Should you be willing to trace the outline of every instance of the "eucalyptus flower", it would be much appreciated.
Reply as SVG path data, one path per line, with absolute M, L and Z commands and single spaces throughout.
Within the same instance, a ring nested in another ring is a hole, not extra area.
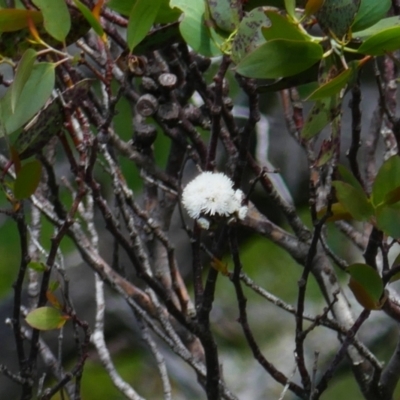
M 210 224 L 209 217 L 224 217 L 230 220 L 237 218 L 243 220 L 247 213 L 247 206 L 243 205 L 244 195 L 240 189 L 234 189 L 232 180 L 223 173 L 203 172 L 187 184 L 182 194 L 182 203 L 191 218 L 196 219 L 200 226 L 204 229 L 208 229 Z

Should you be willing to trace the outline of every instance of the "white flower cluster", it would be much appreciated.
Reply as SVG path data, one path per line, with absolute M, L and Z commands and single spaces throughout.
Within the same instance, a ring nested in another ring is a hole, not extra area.
M 182 195 L 182 202 L 190 217 L 196 220 L 203 229 L 208 229 L 210 224 L 207 218 L 212 216 L 244 219 L 247 213 L 248 208 L 242 204 L 244 198 L 244 194 L 240 189 L 234 190 L 232 181 L 229 177 L 222 173 L 203 172 L 189 183 L 185 188 Z

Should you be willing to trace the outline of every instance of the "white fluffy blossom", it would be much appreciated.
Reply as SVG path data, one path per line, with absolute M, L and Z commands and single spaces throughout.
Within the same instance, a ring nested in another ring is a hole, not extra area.
M 244 219 L 247 213 L 247 207 L 242 205 L 244 194 L 240 189 L 234 190 L 232 181 L 229 177 L 222 173 L 203 172 L 189 183 L 185 188 L 182 195 L 182 202 L 190 217 L 197 220 L 204 229 L 208 229 L 209 225 L 207 218 L 215 216 L 220 217 L 236 217 L 240 219 Z

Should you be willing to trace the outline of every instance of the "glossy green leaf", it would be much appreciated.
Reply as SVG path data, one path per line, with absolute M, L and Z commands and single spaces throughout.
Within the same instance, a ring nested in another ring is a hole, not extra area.
M 371 310 L 376 310 L 381 308 L 380 300 L 383 294 L 384 288 L 382 280 L 377 271 L 367 264 L 358 263 L 349 266 L 347 270 L 350 275 L 350 279 L 349 286 L 359 303 L 365 308 Z
M 397 155 L 391 157 L 386 161 L 382 165 L 378 172 L 372 187 L 372 202 L 374 205 L 376 207 L 381 204 L 385 201 L 385 197 L 391 192 L 400 186 L 400 157 Z
M 181 0 L 170 0 L 170 7 L 177 8 L 183 12 L 184 16 L 180 24 L 180 31 L 182 36 L 185 41 L 192 49 L 200 54 L 208 57 L 213 56 L 217 56 L 222 54 L 221 50 L 216 46 L 210 35 L 209 30 L 205 22 L 205 1 Z
M 323 30 L 328 34 L 333 34 L 337 39 L 341 40 L 347 35 L 354 20 L 360 5 L 360 0 L 325 0 L 324 3 L 316 15 L 318 21 Z
M 65 323 L 69 318 L 61 313 L 60 311 L 52 307 L 40 307 L 28 313 L 26 317 L 26 322 L 32 327 L 39 330 L 45 330 L 60 329 Z
M 33 65 L 36 59 L 37 52 L 32 49 L 28 49 L 24 54 L 18 64 L 15 76 L 13 82 L 11 86 L 10 100 L 11 112 L 14 113 L 16 104 L 19 100 L 21 93 L 32 72 Z
M 239 25 L 242 12 L 242 4 L 240 0 L 205 0 L 208 8 L 210 17 L 217 27 L 222 30 L 230 33 L 234 31 Z
M 44 27 L 48 33 L 58 41 L 63 42 L 65 39 L 71 28 L 71 21 L 70 14 L 67 7 L 65 0 L 33 0 L 33 3 L 42 11 L 44 20 Z
M 152 0 L 151 2 L 147 0 L 137 0 L 134 6 L 131 11 L 128 24 L 127 31 L 127 40 L 128 46 L 131 52 L 137 44 L 141 42 L 146 36 L 149 32 L 154 23 L 157 14 L 162 0 Z
M 236 70 L 238 73 L 247 77 L 265 79 L 272 79 L 294 75 L 300 73 L 313 65 L 322 58 L 323 52 L 322 47 L 318 44 L 307 41 L 293 41 L 278 39 L 263 44 L 254 51 L 246 56 L 237 66 Z
M 262 32 L 265 39 L 268 41 L 276 39 L 284 39 L 296 41 L 308 40 L 311 38 L 302 32 L 296 25 L 292 23 L 284 16 L 275 11 L 266 11 L 265 13 L 270 22 L 268 26 L 262 28 Z
M 372 26 L 364 30 L 356 32 L 353 36 L 357 39 L 365 40 L 370 37 L 380 32 L 393 27 L 400 26 L 400 19 L 397 15 L 392 17 L 384 18 Z
M 396 204 L 392 205 L 382 205 L 377 208 L 376 213 L 376 226 L 383 231 L 388 235 L 396 239 L 400 239 L 400 204 Z
M 99 36 L 102 37 L 104 36 L 104 31 L 100 23 L 95 17 L 90 9 L 84 4 L 79 0 L 73 0 L 76 6 L 88 22 L 90 25 Z
M 20 200 L 28 198 L 35 192 L 37 188 L 40 181 L 41 175 L 41 163 L 37 160 L 33 160 L 23 165 L 17 175 L 14 185 L 14 195 L 16 199 Z
M 11 94 L 12 90 L 9 89 L 1 101 L 2 119 L 7 135 L 15 131 L 21 127 L 33 117 L 44 105 L 49 98 L 54 87 L 55 77 L 54 64 L 50 63 L 39 63 L 33 66 L 31 74 L 26 82 L 22 91 L 19 97 L 19 101 L 16 103 L 14 112 L 12 112 L 11 103 Z
M 29 17 L 35 24 L 41 24 L 43 21 L 43 17 L 42 13 L 38 11 L 19 9 L 0 9 L 0 32 L 11 32 L 18 31 L 24 28 L 28 27 Z
M 358 49 L 358 53 L 365 54 L 375 56 L 379 56 L 400 49 L 400 26 L 394 26 L 396 27 L 389 28 L 379 32 L 366 39 Z
M 323 84 L 309 96 L 307 100 L 317 100 L 333 96 L 340 93 L 345 87 L 355 79 L 357 72 L 358 67 L 362 64 L 358 61 L 353 61 L 348 64 L 349 68 L 343 71 L 338 75 L 326 83 Z
M 266 26 L 271 23 L 267 17 L 262 7 L 259 7 L 254 9 L 243 17 L 232 43 L 232 52 L 231 57 L 234 62 L 237 63 L 245 56 L 253 51 L 262 44 L 266 42 L 262 34 L 261 27 Z
M 386 16 L 391 6 L 391 0 L 361 0 L 361 3 L 352 26 L 352 31 L 355 32 L 363 30 L 370 27 L 379 21 Z
M 303 128 L 301 132 L 301 137 L 308 140 L 321 132 L 323 128 L 327 126 L 330 122 L 340 114 L 340 110 L 334 97 L 329 97 L 321 100 L 317 100 L 307 116 Z
M 367 220 L 374 214 L 374 210 L 367 197 L 364 192 L 357 189 L 347 183 L 339 181 L 334 181 L 332 184 L 336 191 L 336 195 L 338 200 L 343 206 L 353 217 L 355 219 L 360 221 Z

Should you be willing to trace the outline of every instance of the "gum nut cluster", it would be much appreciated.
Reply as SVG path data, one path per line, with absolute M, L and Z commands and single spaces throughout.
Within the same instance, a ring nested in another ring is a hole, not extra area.
M 204 172 L 188 183 L 182 194 L 182 202 L 190 217 L 197 220 L 204 229 L 208 229 L 209 225 L 204 217 L 210 217 L 214 216 L 223 217 L 236 217 L 243 220 L 247 213 L 247 207 L 242 205 L 244 194 L 240 189 L 234 190 L 232 181 L 229 177 L 222 173 Z

